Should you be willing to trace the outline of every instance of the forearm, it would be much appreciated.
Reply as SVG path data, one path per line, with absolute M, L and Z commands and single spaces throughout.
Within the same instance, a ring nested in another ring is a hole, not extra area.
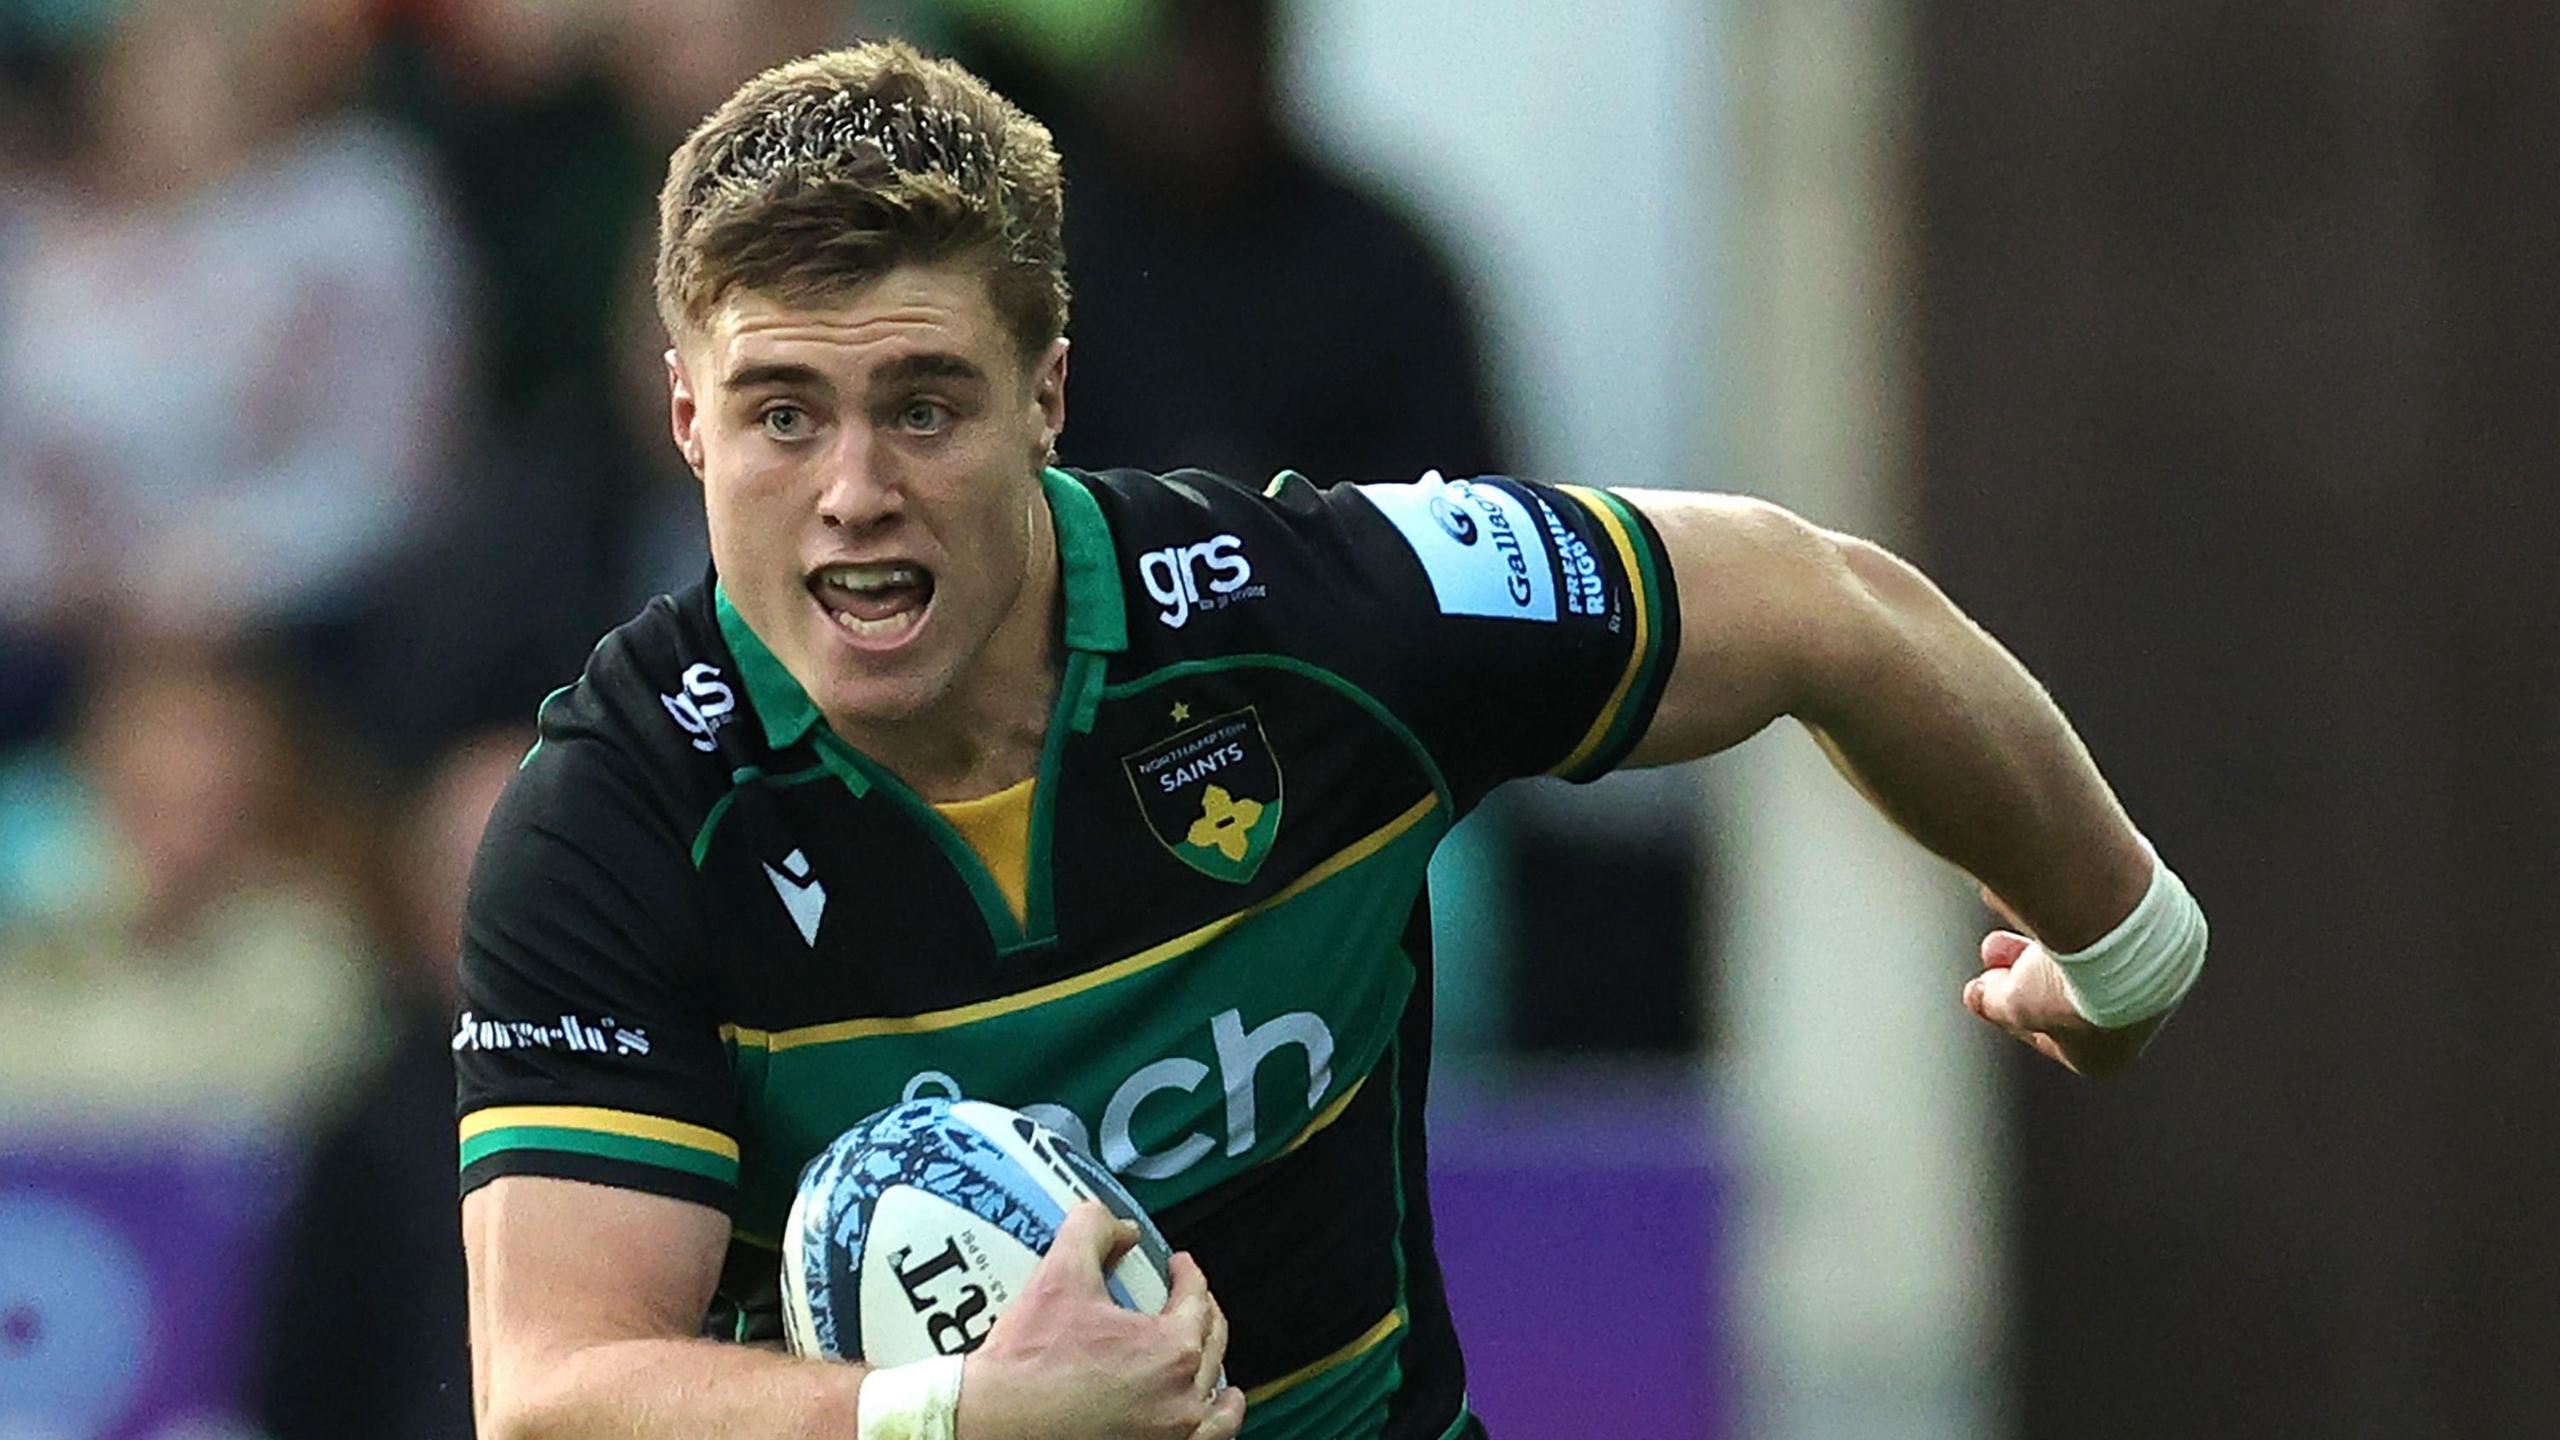
M 1913 839 L 1972 874 L 2048 946 L 2068 952 L 2095 941 L 2133 909 L 2150 878 L 2152 863 L 2141 838 L 2063 715 L 2025 669 L 1919 572 L 1875 546 L 1840 537 L 1836 542 L 1856 614 L 1845 629 L 1854 638 L 1808 674 L 1793 713 L 1814 731 L 1843 773 Z
M 483 1432 L 491 1440 L 805 1440 L 850 1440 L 857 1432 L 857 1397 L 867 1370 L 857 1365 L 801 1360 L 768 1351 L 704 1340 L 631 1340 L 587 1345 L 541 1363 L 495 1366 Z

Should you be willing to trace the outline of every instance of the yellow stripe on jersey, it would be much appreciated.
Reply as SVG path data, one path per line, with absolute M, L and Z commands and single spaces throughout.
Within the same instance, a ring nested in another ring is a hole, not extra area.
M 1322 862 L 1286 888 L 1253 905 L 1119 961 L 1035 989 L 955 1008 L 908 1016 L 874 1017 L 770 1032 L 732 1024 L 720 1027 L 721 1037 L 740 1046 L 777 1053 L 796 1048 L 885 1035 L 928 1033 L 972 1024 L 1059 1001 L 1144 972 L 1189 953 L 1231 931 L 1259 913 L 1285 903 L 1378 853 L 1428 817 L 1439 806 L 1438 796 L 1427 794 L 1395 819 Z
M 1247 1407 L 1260 1404 L 1355 1360 L 1381 1344 L 1401 1327 L 1404 1318 L 1398 1311 L 1390 1311 L 1361 1336 L 1334 1352 L 1288 1374 L 1246 1391 Z
M 1645 606 L 1646 584 L 1635 541 L 1612 506 L 1592 490 L 1577 486 L 1558 487 L 1574 497 L 1606 531 L 1620 559 L 1634 617 L 1634 628 L 1628 661 L 1614 689 L 1578 746 L 1549 773 L 1564 774 L 1577 770 L 1598 749 L 1611 730 L 1649 656 L 1654 618 Z
M 1313 1118 L 1273 1159 L 1282 1158 L 1296 1151 L 1316 1135 L 1336 1122 L 1365 1085 L 1367 1076 L 1364 1076 Z
M 481 1109 L 460 1120 L 459 1138 L 466 1143 L 483 1134 L 506 1128 L 533 1127 L 574 1130 L 649 1140 L 715 1155 L 735 1163 L 741 1155 L 736 1141 L 716 1131 L 678 1121 L 636 1112 L 576 1106 L 518 1106 Z

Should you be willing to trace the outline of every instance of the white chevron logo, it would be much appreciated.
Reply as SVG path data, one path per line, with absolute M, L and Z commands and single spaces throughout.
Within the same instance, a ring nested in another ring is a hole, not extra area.
M 812 876 L 810 865 L 803 851 L 796 849 L 784 858 L 781 870 L 768 863 L 764 868 L 805 942 L 813 948 L 827 898 L 823 885 Z

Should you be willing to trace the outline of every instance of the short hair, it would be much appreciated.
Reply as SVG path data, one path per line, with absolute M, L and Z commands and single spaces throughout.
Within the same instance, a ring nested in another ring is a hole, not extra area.
M 731 292 L 744 289 L 796 304 L 830 302 L 904 264 L 963 260 L 985 275 L 995 309 L 1030 360 L 1065 330 L 1069 298 L 1062 237 L 1063 189 L 1058 156 L 1049 130 L 957 64 L 892 40 L 826 52 L 777 67 L 750 79 L 674 151 L 660 199 L 655 291 L 661 318 L 673 339 L 698 329 Z

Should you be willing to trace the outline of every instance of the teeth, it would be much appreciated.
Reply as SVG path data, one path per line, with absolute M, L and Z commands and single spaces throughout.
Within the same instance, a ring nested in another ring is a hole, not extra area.
M 832 612 L 835 621 L 854 635 L 868 639 L 886 638 L 901 633 L 910 628 L 921 618 L 921 610 L 909 609 L 878 620 L 868 620 L 843 612 Z
M 918 586 L 924 582 L 924 573 L 919 566 L 903 562 L 837 565 L 821 572 L 820 579 L 823 584 L 855 593 L 870 593 L 894 588 Z

